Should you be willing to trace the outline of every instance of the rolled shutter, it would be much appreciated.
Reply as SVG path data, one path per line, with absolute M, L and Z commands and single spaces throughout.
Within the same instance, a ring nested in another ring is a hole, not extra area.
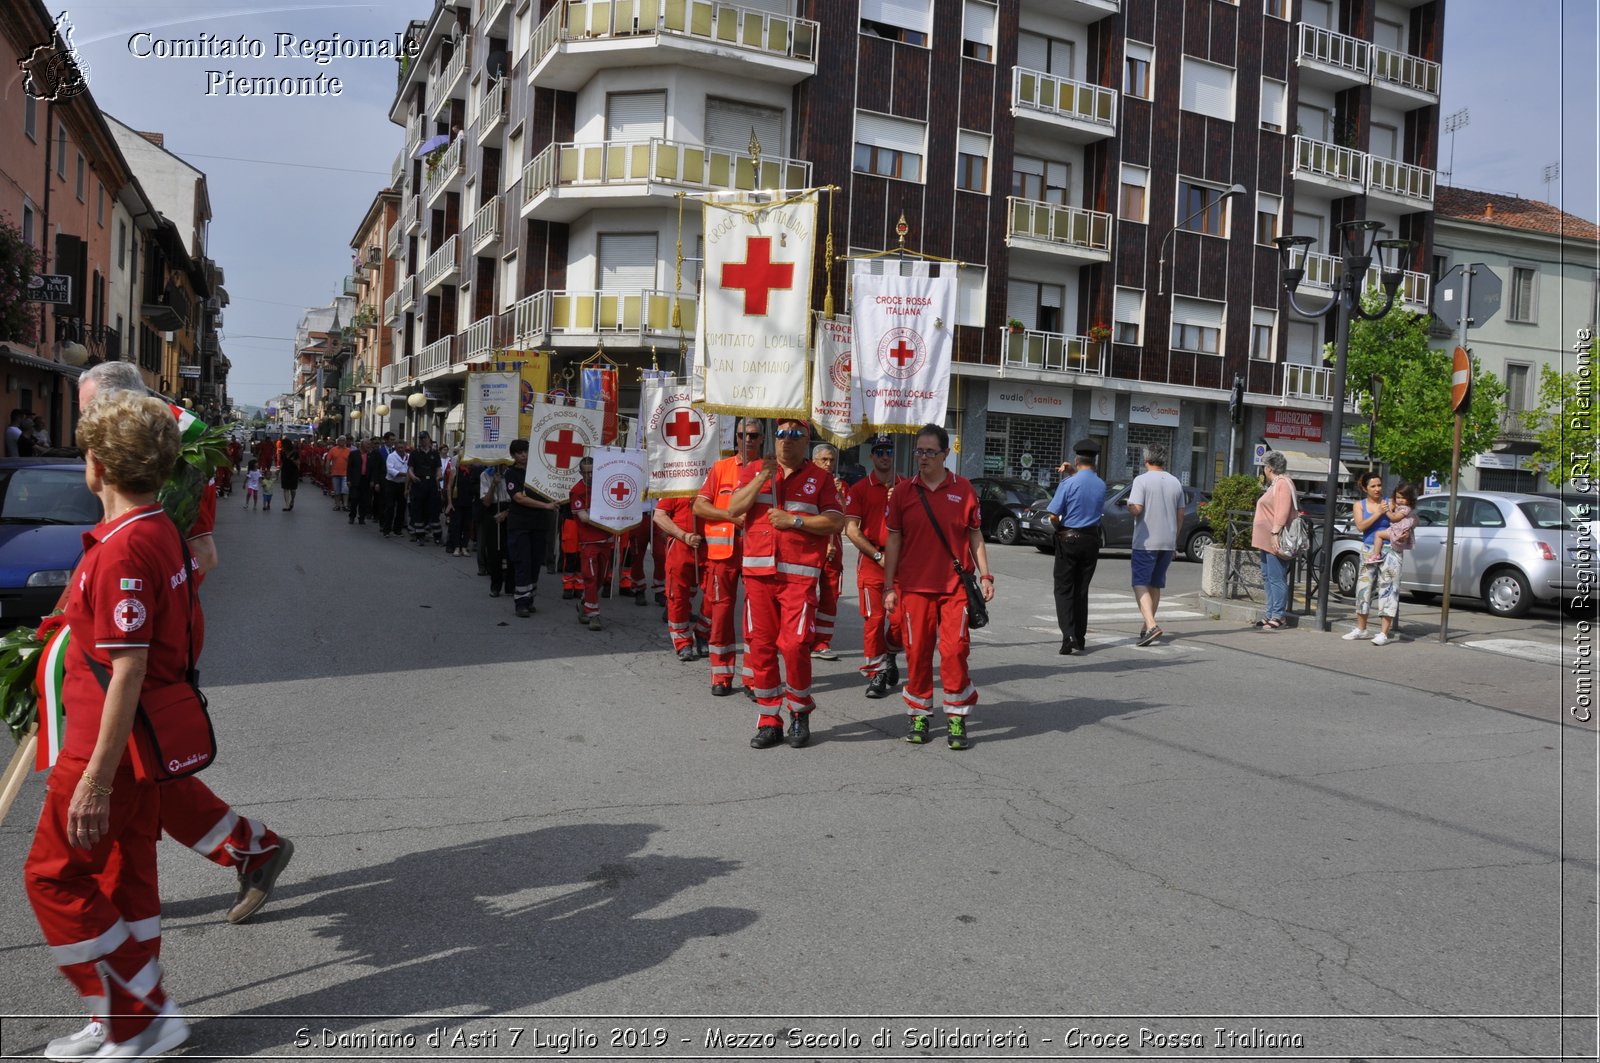
M 1260 123 L 1265 126 L 1272 126 L 1281 131 L 1284 126 L 1286 110 L 1286 83 L 1263 78 L 1261 84 L 1262 88 Z
M 746 105 L 723 99 L 708 98 L 706 106 L 705 141 L 707 145 L 742 152 L 748 151 L 752 129 L 760 142 L 764 156 L 785 157 L 788 149 L 783 136 L 783 111 L 775 109 Z
M 612 93 L 607 96 L 607 140 L 628 141 L 665 137 L 666 92 L 636 92 L 632 93 Z
M 922 123 L 869 112 L 858 111 L 856 117 L 856 143 L 910 153 L 920 157 L 924 150 L 925 128 Z
M 860 17 L 864 20 L 879 22 L 925 34 L 931 34 L 931 0 L 862 0 L 860 7 Z
M 997 16 L 996 4 L 983 2 L 979 0 L 965 0 L 963 39 L 985 45 L 992 49 L 996 46 L 997 34 L 996 30 Z
M 1204 300 L 1176 297 L 1173 302 L 1172 319 L 1173 323 L 1213 328 L 1222 327 L 1223 311 L 1222 304 Z
M 1230 121 L 1234 113 L 1234 73 L 1233 69 L 1183 57 L 1181 105 L 1183 109 Z
M 1115 293 L 1114 317 L 1116 321 L 1138 324 L 1142 323 L 1144 290 L 1118 287 Z
M 1030 282 L 1012 280 L 1008 284 L 1008 316 L 1021 321 L 1024 328 L 1033 330 L 1037 324 L 1037 303 L 1039 296 L 1039 285 Z
M 638 234 L 600 234 L 599 239 L 597 286 L 600 291 L 634 293 L 656 287 L 657 247 L 657 233 Z
M 1026 69 L 1043 72 L 1048 71 L 1049 59 L 1049 42 L 1047 38 L 1040 35 L 1021 31 L 1018 36 L 1018 54 L 1017 65 Z

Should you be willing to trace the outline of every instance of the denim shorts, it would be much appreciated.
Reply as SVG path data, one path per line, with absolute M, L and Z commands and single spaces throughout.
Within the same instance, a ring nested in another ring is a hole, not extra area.
M 347 477 L 343 476 L 332 476 L 332 492 L 336 495 L 343 495 L 348 493 L 347 488 Z
M 1135 549 L 1131 555 L 1131 584 L 1136 587 L 1164 588 L 1166 573 L 1175 555 L 1175 551 L 1171 550 L 1152 551 Z

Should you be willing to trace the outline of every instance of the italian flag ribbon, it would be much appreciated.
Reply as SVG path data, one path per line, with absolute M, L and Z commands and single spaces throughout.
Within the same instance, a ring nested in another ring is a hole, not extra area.
M 63 693 L 66 654 L 70 645 L 71 631 L 64 623 L 51 634 L 40 657 L 36 679 L 36 685 L 39 695 L 39 729 L 34 770 L 41 771 L 49 769 L 56 763 L 63 743 L 66 723 Z
M 208 426 L 186 409 L 178 405 L 168 404 L 170 408 L 176 417 L 180 431 L 181 443 L 186 444 L 192 443 L 207 431 Z

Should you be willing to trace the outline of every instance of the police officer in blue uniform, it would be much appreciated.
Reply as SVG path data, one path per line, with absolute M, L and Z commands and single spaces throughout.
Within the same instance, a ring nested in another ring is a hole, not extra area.
M 1054 595 L 1058 622 L 1063 639 L 1059 654 L 1068 655 L 1085 650 L 1090 585 L 1097 565 L 1102 538 L 1101 521 L 1107 490 L 1106 485 L 1095 470 L 1100 447 L 1090 441 L 1081 441 L 1075 447 L 1074 469 L 1062 468 L 1067 474 L 1059 484 L 1048 509 L 1055 527 Z

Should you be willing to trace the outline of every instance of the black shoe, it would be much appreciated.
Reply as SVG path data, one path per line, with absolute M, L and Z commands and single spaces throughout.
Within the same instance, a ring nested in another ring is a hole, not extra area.
M 888 670 L 882 670 L 872 677 L 865 691 L 865 697 L 872 699 L 880 699 L 890 697 L 893 692 L 893 685 L 889 679 L 889 674 Z
M 638 607 L 646 607 L 650 604 L 645 591 L 641 589 L 641 590 L 637 592 L 635 605 Z
M 754 737 L 750 740 L 750 744 L 753 749 L 764 749 L 773 747 L 783 742 L 783 727 L 768 725 L 759 727 Z
M 520 618 L 524 618 L 531 617 L 533 611 L 531 606 L 522 606 L 518 605 L 515 610 L 515 615 Z
M 578 592 L 571 589 L 563 589 L 562 596 L 562 600 L 569 600 L 578 597 Z
M 721 697 L 732 696 L 734 692 L 732 685 L 729 683 L 713 683 L 711 687 L 711 694 L 715 697 Z
M 363 518 L 355 523 L 361 526 L 365 526 L 366 522 Z
M 665 592 L 656 592 L 655 597 L 655 604 L 663 606 L 667 605 L 667 596 Z
M 498 589 L 491 589 L 488 595 L 492 598 L 496 598 L 500 597 L 502 592 Z
M 757 697 L 750 686 L 743 687 L 743 692 L 747 699 L 753 702 L 757 702 Z
M 793 713 L 786 739 L 789 746 L 796 749 L 801 748 L 809 742 L 810 732 L 808 719 L 809 713 Z
M 1074 639 L 1073 642 L 1075 653 L 1082 654 L 1086 653 L 1086 644 L 1084 639 Z
M 709 646 L 705 639 L 696 636 L 694 647 L 694 653 L 697 658 L 703 659 L 709 657 Z
M 683 663 L 693 663 L 697 658 L 693 646 L 684 646 L 676 652 L 677 659 Z
M 1059 655 L 1072 655 L 1074 651 L 1074 643 L 1072 639 L 1064 639 L 1058 652 Z
M 900 679 L 900 674 L 895 655 L 891 654 L 889 658 L 887 669 L 887 684 L 891 689 L 898 686 Z

